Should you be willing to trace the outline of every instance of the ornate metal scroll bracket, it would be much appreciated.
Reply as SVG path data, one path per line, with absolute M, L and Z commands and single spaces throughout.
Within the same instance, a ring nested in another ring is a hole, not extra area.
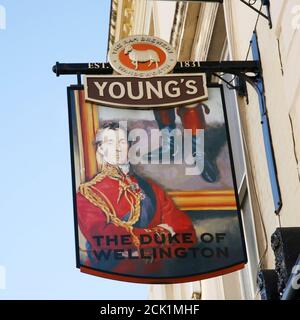
M 254 7 L 254 6 L 257 1 L 245 0 L 239 0 L 246 5 L 254 11 L 258 13 L 259 15 L 268 20 L 269 26 L 271 30 L 272 26 L 272 22 L 270 8 L 270 0 L 261 0 L 262 6 L 266 7 L 267 13 L 267 14 L 262 13 L 261 11 Z

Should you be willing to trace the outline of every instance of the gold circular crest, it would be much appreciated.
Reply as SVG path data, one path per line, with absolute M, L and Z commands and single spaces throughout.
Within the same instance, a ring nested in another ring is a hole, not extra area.
M 139 35 L 135 36 L 131 36 L 123 39 L 115 43 L 110 50 L 108 55 L 110 63 L 114 70 L 120 74 L 134 77 L 145 78 L 149 78 L 170 73 L 175 67 L 177 60 L 177 54 L 170 44 L 159 38 L 151 36 L 144 36 Z

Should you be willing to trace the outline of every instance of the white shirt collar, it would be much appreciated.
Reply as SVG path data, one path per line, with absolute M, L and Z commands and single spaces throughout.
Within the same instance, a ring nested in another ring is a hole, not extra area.
M 119 165 L 119 167 L 126 176 L 129 172 L 130 168 L 130 164 L 129 163 L 125 164 Z

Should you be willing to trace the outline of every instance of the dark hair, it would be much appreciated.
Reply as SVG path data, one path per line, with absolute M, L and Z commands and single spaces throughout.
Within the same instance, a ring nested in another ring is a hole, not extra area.
M 121 127 L 119 123 L 117 122 L 107 122 L 109 123 L 105 123 L 100 129 L 100 130 L 103 129 L 107 129 L 114 130 L 121 129 L 125 130 L 125 128 Z

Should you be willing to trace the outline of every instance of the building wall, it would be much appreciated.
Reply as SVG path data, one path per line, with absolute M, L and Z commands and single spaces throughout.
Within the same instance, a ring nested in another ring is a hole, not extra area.
M 278 218 L 275 213 L 264 147 L 257 93 L 248 84 L 249 102 L 247 106 L 245 99 L 237 97 L 235 93 L 231 96 L 232 106 L 236 108 L 234 125 L 231 129 L 240 140 L 241 159 L 236 158 L 239 168 L 244 170 L 244 178 L 241 184 L 243 191 L 241 198 L 243 218 L 249 262 L 245 269 L 225 276 L 198 282 L 179 285 L 169 285 L 149 286 L 149 299 L 259 299 L 256 284 L 256 274 L 259 268 L 274 268 L 274 257 L 270 244 L 271 235 L 280 224 L 284 227 L 300 226 L 300 214 L 299 210 L 300 194 L 300 62 L 300 0 L 270 0 L 273 28 L 269 30 L 268 21 L 261 17 L 257 20 L 258 14 L 239 1 L 225 0 L 223 5 L 211 3 L 190 3 L 179 1 L 112 0 L 115 15 L 111 20 L 110 43 L 131 34 L 151 34 L 161 37 L 178 49 L 178 60 L 252 60 L 252 55 L 248 53 L 250 40 L 255 26 L 257 33 L 261 55 L 265 87 L 265 92 L 273 144 L 283 205 Z M 259 10 L 261 1 L 257 1 L 256 6 Z
M 286 227 L 300 225 L 300 215 L 297 211 L 298 205 L 300 199 L 298 163 L 299 135 L 299 94 L 300 76 L 298 59 L 300 52 L 299 30 L 295 28 L 292 22 L 295 17 L 292 13 L 293 8 L 300 5 L 300 1 L 287 0 L 285 1 L 271 1 L 271 13 L 273 20 L 273 28 L 269 30 L 266 19 L 260 18 L 257 25 L 257 31 L 262 63 L 268 112 L 269 116 L 274 150 L 283 205 L 280 214 L 281 226 Z M 247 160 L 253 171 L 253 182 L 257 191 L 258 201 L 262 214 L 267 233 L 269 243 L 271 235 L 280 224 L 279 218 L 275 214 L 264 149 L 259 110 L 257 102 L 257 95 L 252 88 L 248 85 L 250 103 L 246 106 L 242 101 L 240 105 L 242 124 L 250 156 Z M 225 6 L 227 10 L 226 22 L 227 28 L 232 31 L 230 46 L 232 60 L 244 60 L 249 46 L 249 40 L 257 18 L 257 14 L 251 13 L 245 5 L 237 1 L 226 1 Z M 265 260 L 264 268 L 274 268 L 274 256 L 269 244 L 269 248 Z M 254 212 L 257 220 L 258 213 Z

